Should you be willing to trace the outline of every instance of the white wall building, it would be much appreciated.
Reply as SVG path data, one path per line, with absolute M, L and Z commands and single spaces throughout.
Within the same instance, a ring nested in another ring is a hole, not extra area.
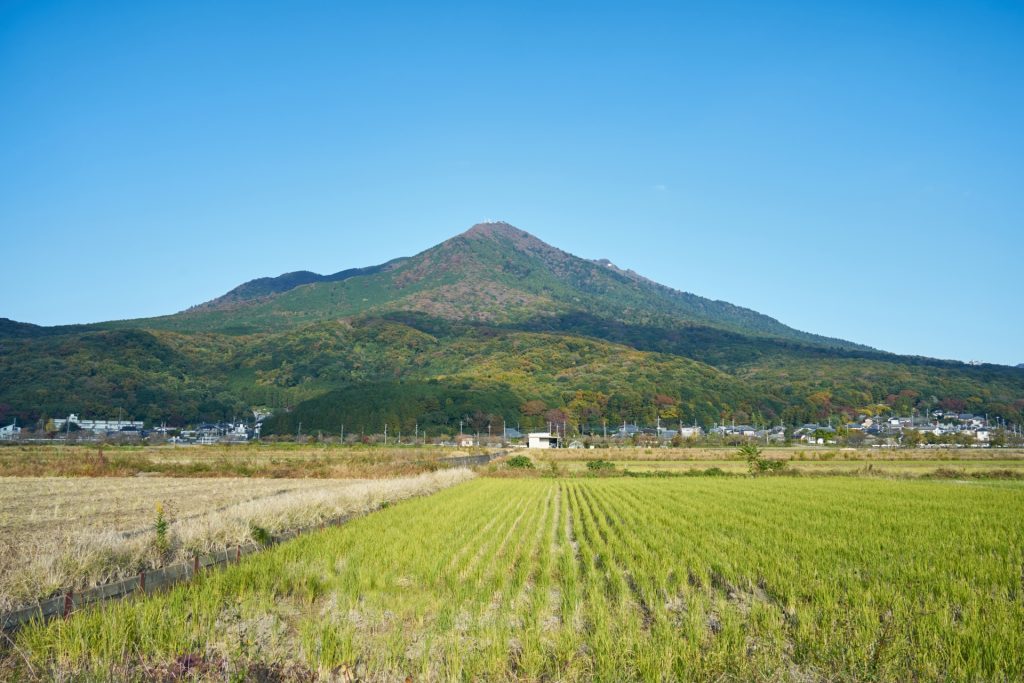
M 21 428 L 16 425 L 16 421 L 9 425 L 0 427 L 0 440 L 14 440 L 20 437 Z
M 67 419 L 53 419 L 52 421 L 56 431 L 62 431 L 69 422 L 76 425 L 82 429 L 92 431 L 99 434 L 121 431 L 125 427 L 136 430 L 142 430 L 144 423 L 143 421 L 124 420 L 98 420 L 82 419 L 72 412 Z
M 559 437 L 548 432 L 528 433 L 528 448 L 535 448 L 542 449 L 559 447 Z

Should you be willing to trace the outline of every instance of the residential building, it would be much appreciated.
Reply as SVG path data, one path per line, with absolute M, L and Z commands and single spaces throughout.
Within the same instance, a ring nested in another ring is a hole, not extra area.
M 16 420 L 10 425 L 0 427 L 0 440 L 14 440 L 20 437 L 21 428 L 16 425 Z

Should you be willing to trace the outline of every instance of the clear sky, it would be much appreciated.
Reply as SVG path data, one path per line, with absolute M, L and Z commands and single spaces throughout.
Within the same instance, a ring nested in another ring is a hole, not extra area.
M 302 269 L 326 273 L 416 253 L 485 219 L 504 219 L 565 250 L 590 258 L 605 257 L 672 287 L 754 308 L 797 328 L 907 354 L 1024 364 L 1021 257 L 1024 234 L 1024 2 L 1009 2 L 527 3 L 163 2 L 0 1 L 0 316 L 46 325 L 166 314 L 212 298 L 251 278 Z

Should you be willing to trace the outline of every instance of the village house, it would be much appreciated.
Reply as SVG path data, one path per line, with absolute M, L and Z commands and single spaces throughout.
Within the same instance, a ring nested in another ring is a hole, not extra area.
M 16 420 L 10 425 L 0 427 L 0 440 L 15 440 L 20 437 L 21 428 L 16 425 Z
M 559 437 L 548 432 L 533 432 L 528 434 L 528 448 L 536 448 L 540 449 L 555 448 L 559 448 Z

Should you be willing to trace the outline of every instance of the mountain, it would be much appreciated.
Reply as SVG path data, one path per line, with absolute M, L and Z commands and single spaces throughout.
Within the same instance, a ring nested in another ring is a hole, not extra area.
M 849 417 L 884 402 L 903 412 L 940 405 L 989 412 L 1017 422 L 1024 411 L 1024 370 L 893 355 L 852 342 L 798 331 L 756 311 L 668 288 L 605 260 L 580 259 L 504 222 L 480 224 L 412 257 L 326 275 L 303 271 L 246 282 L 224 295 L 180 313 L 155 318 L 53 328 L 0 320 L 0 421 L 9 413 L 26 420 L 72 412 L 101 416 L 119 408 L 141 419 L 179 423 L 244 414 L 255 404 L 276 412 L 266 427 L 289 433 L 301 420 L 306 429 L 379 429 L 385 421 L 411 431 L 415 424 L 440 429 L 466 419 L 540 426 L 555 416 L 580 423 L 666 420 L 793 422 Z
M 220 297 L 194 307 L 189 310 L 218 311 L 228 309 L 246 303 L 261 300 L 276 294 L 286 292 L 302 285 L 327 282 L 338 282 L 361 275 L 370 275 L 395 266 L 406 259 L 399 258 L 377 266 L 347 269 L 330 275 L 321 275 L 308 271 L 299 271 L 288 273 L 275 277 L 264 277 L 255 279 L 242 284 Z
M 357 315 L 370 311 L 416 312 L 446 320 L 483 322 L 498 325 L 530 325 L 582 315 L 626 324 L 697 325 L 733 332 L 846 349 L 867 349 L 860 345 L 794 330 L 774 319 L 751 310 L 664 287 L 633 272 L 617 268 L 608 260 L 590 261 L 570 255 L 505 222 L 481 224 L 409 259 L 396 259 L 384 265 L 347 270 L 328 277 L 304 271 L 251 281 L 212 301 L 176 315 L 147 320 L 112 323 L 107 326 L 139 326 L 187 331 L 253 333 L 291 328 L 308 322 Z

